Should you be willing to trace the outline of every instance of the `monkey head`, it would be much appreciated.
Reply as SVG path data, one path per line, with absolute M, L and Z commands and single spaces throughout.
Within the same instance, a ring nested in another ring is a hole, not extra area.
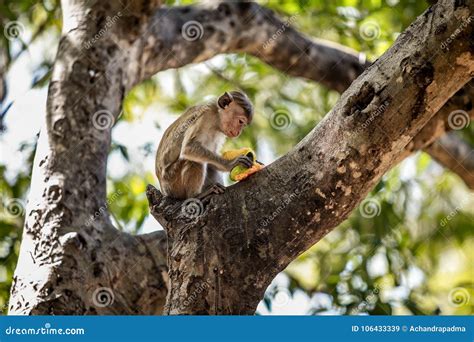
M 253 115 L 253 107 L 250 101 L 246 95 L 239 91 L 233 91 L 229 93 L 227 92 L 220 96 L 217 102 L 218 107 L 219 125 L 220 130 L 227 136 L 231 138 L 237 137 L 242 133 L 243 128 L 251 123 Z

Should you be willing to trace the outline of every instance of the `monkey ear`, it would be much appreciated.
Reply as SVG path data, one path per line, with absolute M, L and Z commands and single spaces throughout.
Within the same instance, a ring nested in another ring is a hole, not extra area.
M 219 107 L 223 109 L 229 105 L 233 100 L 233 99 L 232 95 L 227 92 L 224 93 L 224 94 L 220 96 L 217 102 Z

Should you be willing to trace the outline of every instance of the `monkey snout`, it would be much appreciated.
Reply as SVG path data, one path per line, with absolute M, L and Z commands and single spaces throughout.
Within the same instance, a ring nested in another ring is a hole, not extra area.
M 233 138 L 237 137 L 240 133 L 241 132 L 237 131 L 229 130 L 229 132 L 227 134 L 228 137 Z

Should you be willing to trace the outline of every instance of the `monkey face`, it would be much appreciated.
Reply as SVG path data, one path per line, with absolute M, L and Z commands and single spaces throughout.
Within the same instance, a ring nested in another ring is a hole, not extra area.
M 245 126 L 249 123 L 246 115 L 244 109 L 234 102 L 232 102 L 219 110 L 220 124 L 221 131 L 227 136 L 231 138 L 235 138 L 239 136 Z

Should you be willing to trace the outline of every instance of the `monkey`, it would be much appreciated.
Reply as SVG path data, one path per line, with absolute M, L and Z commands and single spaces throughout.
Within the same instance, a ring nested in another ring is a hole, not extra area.
M 238 165 L 251 168 L 253 162 L 248 156 L 240 156 L 232 160 L 226 160 L 218 154 L 226 138 L 237 138 L 245 127 L 251 124 L 253 116 L 253 106 L 246 94 L 239 91 L 232 91 L 223 93 L 216 101 L 191 107 L 167 128 L 160 142 L 156 155 L 155 170 L 162 192 L 167 196 L 181 200 L 191 198 L 203 199 L 213 194 L 223 193 L 225 188 L 222 184 L 222 177 L 221 172 L 228 172 Z

